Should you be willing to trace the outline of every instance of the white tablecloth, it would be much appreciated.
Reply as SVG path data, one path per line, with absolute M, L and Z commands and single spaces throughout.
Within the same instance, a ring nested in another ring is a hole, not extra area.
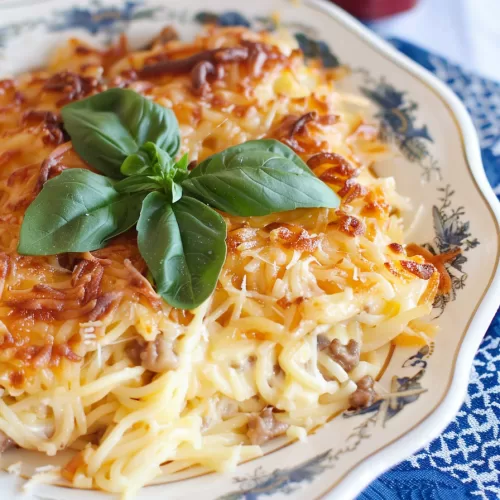
M 415 8 L 405 13 L 373 23 L 372 28 L 385 37 L 394 36 L 414 43 L 431 51 L 438 53 L 470 70 L 496 80 L 500 82 L 500 0 L 420 0 Z

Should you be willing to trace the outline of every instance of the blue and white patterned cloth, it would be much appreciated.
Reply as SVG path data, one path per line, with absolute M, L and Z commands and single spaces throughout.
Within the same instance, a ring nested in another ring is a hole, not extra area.
M 357 500 L 429 500 L 500 499 L 500 313 L 497 313 L 476 355 L 471 373 L 467 397 L 456 418 L 439 437 L 425 448 L 389 471 L 375 481 L 359 496 Z M 393 38 L 392 43 L 401 51 L 431 71 L 450 86 L 464 102 L 472 117 L 479 134 L 483 160 L 488 178 L 496 194 L 500 197 L 500 84 L 463 71 L 460 67 L 409 43 Z

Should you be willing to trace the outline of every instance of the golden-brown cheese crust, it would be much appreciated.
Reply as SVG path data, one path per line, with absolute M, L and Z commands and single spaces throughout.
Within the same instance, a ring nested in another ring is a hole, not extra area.
M 342 211 L 331 211 L 321 227 L 310 227 L 300 211 L 296 211 L 296 223 L 275 217 L 246 220 L 227 216 L 229 253 L 222 279 L 229 274 L 237 285 L 242 283 L 242 265 L 238 253 L 258 245 L 310 253 L 319 251 L 324 233 L 335 230 L 353 238 L 365 233 L 367 226 L 360 218 L 349 213 L 351 203 L 357 203 L 358 210 L 365 218 L 387 221 L 389 206 L 382 193 L 371 190 L 354 181 L 361 167 L 353 157 L 347 158 L 331 151 L 324 134 L 340 120 L 335 107 L 325 96 L 312 92 L 308 95 L 285 95 L 285 89 L 294 88 L 295 72 L 304 70 L 302 54 L 296 48 L 286 55 L 272 44 L 267 34 L 258 35 L 241 28 L 218 29 L 210 28 L 192 43 L 183 43 L 170 36 L 145 52 L 129 52 L 125 37 L 107 51 L 99 51 L 77 40 L 71 40 L 67 48 L 48 68 L 11 80 L 0 81 L 0 312 L 4 333 L 0 333 L 0 384 L 20 387 L 41 368 L 51 368 L 55 374 L 64 363 L 78 363 L 85 355 L 85 346 L 77 325 L 89 321 L 97 321 L 111 314 L 121 302 L 139 303 L 152 312 L 166 307 L 144 276 L 146 267 L 138 252 L 134 229 L 115 239 L 104 249 L 88 253 L 42 257 L 20 256 L 15 251 L 24 212 L 47 180 L 70 168 L 90 168 L 75 153 L 62 125 L 59 109 L 66 104 L 112 87 L 130 88 L 174 110 L 182 131 L 182 153 L 189 151 L 191 159 L 196 162 L 219 150 L 246 140 L 267 137 L 277 138 L 295 150 L 324 181 L 342 197 Z M 259 83 L 274 78 L 274 97 L 277 103 L 286 98 L 288 112 L 274 115 L 272 105 L 262 103 L 257 90 Z M 351 124 L 353 138 L 378 144 L 373 128 L 359 121 Z M 332 83 L 333 74 L 313 64 L 309 70 L 309 77 L 324 85 Z M 189 312 L 168 309 L 169 317 L 180 324 L 187 324 L 191 316 Z M 61 326 L 70 320 L 75 324 L 62 338 L 56 338 Z M 421 276 L 426 264 L 406 265 L 411 272 Z M 268 117 L 262 126 L 253 126 L 257 114 Z M 288 308 L 293 303 L 284 298 L 277 304 Z M 324 282 L 325 292 L 335 289 L 335 284 Z M 260 332 L 248 332 L 257 337 Z

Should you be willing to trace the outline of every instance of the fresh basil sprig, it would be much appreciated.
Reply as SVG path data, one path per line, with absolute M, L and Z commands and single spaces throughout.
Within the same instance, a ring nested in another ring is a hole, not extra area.
M 177 120 L 173 112 L 131 90 L 116 88 L 64 106 L 61 111 L 65 129 L 71 137 L 75 151 L 91 166 L 110 177 L 120 178 L 120 167 L 128 156 L 137 153 L 138 149 L 147 142 L 151 142 L 174 158 L 180 148 L 180 134 Z
M 58 253 L 91 251 L 102 247 L 112 238 L 137 224 L 138 247 L 154 280 L 158 293 L 172 306 L 192 310 L 206 300 L 214 290 L 226 256 L 226 225 L 224 219 L 214 208 L 233 215 L 256 216 L 300 208 L 324 207 L 338 208 L 339 197 L 318 178 L 292 150 L 280 142 L 271 139 L 250 141 L 213 155 L 188 172 L 188 156 L 184 155 L 179 161 L 173 160 L 180 147 L 180 134 L 177 120 L 172 112 L 130 90 L 112 89 L 68 105 L 62 109 L 64 125 L 72 140 L 74 149 L 89 165 L 107 176 L 99 175 L 84 169 L 65 170 L 57 177 L 48 181 L 26 212 L 21 229 L 18 252 L 27 255 L 49 255 Z
M 188 166 L 188 158 L 185 154 L 177 163 L 172 159 L 169 154 L 159 148 L 153 143 L 149 142 L 144 145 L 135 153 L 127 157 L 120 168 L 120 172 L 127 177 L 117 183 L 115 187 L 118 191 L 123 193 L 127 192 L 150 191 L 158 189 L 163 189 L 170 202 L 174 203 L 180 199 L 182 195 L 182 191 L 181 182 L 188 177 L 187 164 Z

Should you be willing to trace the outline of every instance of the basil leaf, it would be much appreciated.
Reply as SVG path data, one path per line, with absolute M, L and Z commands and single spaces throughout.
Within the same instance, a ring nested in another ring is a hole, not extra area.
M 173 179 L 175 182 L 180 184 L 189 177 L 189 172 L 182 170 L 178 169 L 180 170 L 176 170 L 174 174 Z
M 141 147 L 137 153 L 131 155 L 126 158 L 120 169 L 121 173 L 126 176 L 129 176 L 145 174 L 168 175 L 173 172 L 175 163 L 167 152 L 161 149 L 153 143 L 149 142 L 141 146 Z
M 256 216 L 291 210 L 298 208 L 312 208 L 317 207 L 338 208 L 340 200 L 333 190 L 315 176 L 296 154 L 284 146 L 286 150 L 276 144 L 277 141 L 265 140 L 264 141 L 251 141 L 250 147 L 244 148 L 245 144 L 231 148 L 208 158 L 197 166 L 182 184 L 186 193 L 220 210 L 236 216 Z M 262 149 L 256 147 L 262 142 Z
M 187 153 L 185 153 L 177 163 L 176 161 L 175 168 L 180 171 L 186 171 L 187 173 L 187 169 L 189 164 L 189 157 Z
M 163 179 L 159 179 L 155 176 L 141 175 L 133 175 L 135 176 L 128 177 L 119 181 L 114 184 L 115 189 L 120 193 L 132 193 L 144 191 L 149 192 L 155 190 L 162 189 L 162 185 Z
M 224 219 L 216 212 L 197 200 L 186 196 L 174 204 L 170 204 L 166 195 L 154 191 L 145 198 L 137 226 L 139 250 L 153 276 L 159 294 L 172 306 L 185 309 L 193 309 L 206 300 L 214 290 L 226 255 L 226 227 Z
M 159 148 L 156 144 L 151 143 L 147 143 L 143 146 L 149 153 L 150 157 L 152 161 L 153 168 L 156 173 L 166 175 L 173 173 L 175 163 L 171 156 L 165 151 Z
M 118 193 L 110 179 L 83 169 L 67 169 L 55 178 L 46 182 L 42 190 L 26 211 L 21 229 L 18 253 L 26 255 L 50 255 L 66 252 L 80 252 L 94 250 L 103 247 L 109 239 L 127 230 L 137 222 L 144 194 L 140 193 L 132 195 Z
M 187 178 L 188 174 L 187 167 L 187 155 L 184 155 L 179 162 L 175 163 L 169 155 L 152 143 L 147 143 L 141 147 L 137 153 L 127 157 L 121 167 L 121 173 L 129 177 L 118 182 L 115 187 L 119 192 L 128 192 L 149 191 L 163 189 L 169 200 L 173 203 L 177 202 L 182 196 L 182 188 L 180 183 Z
M 177 202 L 182 196 L 182 186 L 169 177 L 164 178 L 159 176 L 136 175 L 120 180 L 115 184 L 115 188 L 118 192 L 123 193 L 149 192 L 158 190 L 162 190 L 166 194 L 169 201 L 173 203 Z
M 148 142 L 153 142 L 173 158 L 178 151 L 180 144 L 179 126 L 173 112 L 131 90 L 123 89 L 111 89 L 65 106 L 61 110 L 65 128 L 71 137 L 74 149 L 91 166 L 111 177 L 121 178 L 120 168 L 126 157 L 137 152 L 140 146 Z
M 175 163 L 174 168 L 173 180 L 180 185 L 184 180 L 188 178 L 189 174 L 188 168 L 189 160 L 188 155 L 186 152 L 179 161 Z
M 182 196 L 183 191 L 181 186 L 172 179 L 171 178 L 167 178 L 163 180 L 164 193 L 165 192 L 168 198 L 172 203 L 176 203 Z
M 124 161 L 120 168 L 120 172 L 125 176 L 143 175 L 150 172 L 152 170 L 149 158 L 146 152 L 140 150 L 135 153 L 127 157 Z
M 314 177 L 316 177 L 303 160 L 290 148 L 279 141 L 272 139 L 262 139 L 249 141 L 229 148 L 208 158 L 202 162 L 191 172 L 190 176 L 195 177 L 202 175 L 215 168 L 220 168 L 221 165 L 228 165 L 234 158 L 242 153 L 265 152 L 273 153 L 278 157 L 282 157 L 289 160 L 297 167 L 305 173 Z

